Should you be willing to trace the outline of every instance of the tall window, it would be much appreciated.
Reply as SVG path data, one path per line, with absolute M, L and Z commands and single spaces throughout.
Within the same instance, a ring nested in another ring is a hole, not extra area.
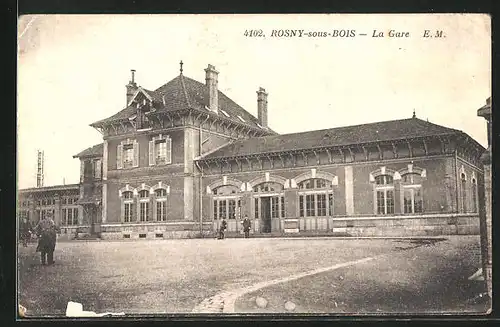
M 165 189 L 161 188 L 162 189 L 158 189 L 155 191 L 156 201 L 156 220 L 159 221 L 166 221 L 167 214 L 167 210 L 166 206 L 167 202 L 167 193 Z
M 93 163 L 93 168 L 94 178 L 99 179 L 101 178 L 102 164 L 101 160 L 94 160 Z
M 117 169 L 136 167 L 138 167 L 139 163 L 139 143 L 135 140 L 128 140 L 128 139 L 121 142 L 117 147 L 117 158 L 116 156 L 117 164 Z
M 333 191 L 331 188 L 331 183 L 325 179 L 314 178 L 314 179 L 305 180 L 297 184 L 299 191 L 299 215 L 302 217 L 311 217 L 315 216 L 324 217 L 328 215 L 333 215 Z
M 132 167 L 133 165 L 134 152 L 133 149 L 133 144 L 125 144 L 123 147 L 123 167 L 125 168 Z
M 418 174 L 413 173 L 409 173 L 402 176 L 401 183 L 403 190 L 403 209 L 405 214 L 419 213 L 423 212 L 422 182 L 422 177 Z
M 141 190 L 139 193 L 139 201 L 140 209 L 139 207 L 140 212 L 139 213 L 140 221 L 143 222 L 148 221 L 150 220 L 149 209 L 149 191 L 147 190 Z
M 462 212 L 466 212 L 467 208 L 466 204 L 467 198 L 466 190 L 467 186 L 466 176 L 463 172 L 461 175 L 461 186 L 462 204 Z
M 393 177 L 389 175 L 380 175 L 375 178 L 375 186 L 377 209 L 377 214 L 385 215 L 386 214 L 394 214 L 394 190 Z
M 64 225 L 70 226 L 74 226 L 78 225 L 78 220 L 79 212 L 78 208 L 64 208 L 63 207 L 62 212 L 61 224 Z
M 158 135 L 160 136 L 153 137 L 149 144 L 149 165 L 162 165 L 171 163 L 171 140 L 169 136 Z
M 477 198 L 477 184 L 476 179 L 472 179 L 472 198 L 473 212 L 477 212 L 478 211 Z
M 280 216 L 280 198 L 282 197 L 274 196 L 272 197 L 271 198 L 271 218 L 279 218 Z
M 285 205 L 284 196 L 281 196 L 281 217 L 284 218 L 285 216 Z
M 124 208 L 123 215 L 124 213 L 123 220 L 125 222 L 130 222 L 132 221 L 133 203 L 133 194 L 131 191 L 127 191 L 122 193 L 123 200 L 124 204 Z
M 236 217 L 236 200 L 234 199 L 229 199 L 228 202 L 228 218 L 231 219 L 235 219 Z
M 234 219 L 239 218 L 240 212 L 241 201 L 240 200 L 240 195 L 238 194 L 239 188 L 235 186 L 231 185 L 225 185 L 217 188 L 213 190 L 214 198 L 214 220 L 225 218 L 226 219 Z

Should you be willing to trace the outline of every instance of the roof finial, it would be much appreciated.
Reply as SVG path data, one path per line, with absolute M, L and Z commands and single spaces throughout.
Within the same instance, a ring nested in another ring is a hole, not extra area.
M 415 108 L 414 110 L 413 108 L 413 114 L 412 118 L 416 118 Z
M 183 63 L 181 59 L 180 64 L 180 73 L 182 76 L 183 70 Z

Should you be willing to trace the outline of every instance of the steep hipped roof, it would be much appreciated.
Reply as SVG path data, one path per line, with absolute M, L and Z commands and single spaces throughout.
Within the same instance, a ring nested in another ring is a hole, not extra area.
M 204 84 L 183 75 L 180 75 L 153 91 L 142 88 L 154 101 L 153 107 L 159 112 L 164 112 L 180 110 L 191 108 L 207 111 L 207 114 L 211 112 L 208 108 L 209 103 L 208 94 L 208 87 Z M 250 126 L 254 128 L 260 128 L 258 124 L 258 119 L 251 114 L 228 97 L 224 93 L 220 91 L 218 93 L 219 113 L 219 117 Z M 90 126 L 96 126 L 127 119 L 135 114 L 137 109 L 133 106 L 129 106 L 112 116 L 94 123 Z M 274 133 L 271 129 L 269 132 Z M 228 115 L 227 117 L 224 112 Z
M 95 145 L 84 150 L 76 155 L 73 156 L 73 158 L 88 157 L 102 157 L 103 153 L 103 143 L 102 143 Z
M 328 129 L 304 132 L 260 137 L 234 141 L 226 146 L 204 156 L 200 159 L 207 159 L 240 156 L 262 153 L 269 153 L 293 150 L 316 148 L 330 146 L 344 146 L 410 138 L 462 133 L 461 131 L 441 126 L 416 118 L 380 122 Z

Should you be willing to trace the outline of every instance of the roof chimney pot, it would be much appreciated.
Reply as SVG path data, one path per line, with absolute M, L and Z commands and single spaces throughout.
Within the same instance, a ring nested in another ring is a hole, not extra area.
M 138 88 L 136 83 L 135 82 L 135 74 L 136 70 L 132 69 L 131 70 L 131 79 L 126 87 L 127 91 L 126 92 L 126 106 L 128 106 L 130 101 L 134 95 Z
M 208 63 L 208 67 L 205 69 L 206 75 L 206 85 L 208 89 L 208 93 L 209 107 L 210 110 L 216 113 L 218 113 L 218 74 L 219 72 L 214 68 L 216 67 Z
M 259 86 L 259 90 L 257 92 L 257 98 L 258 114 L 258 118 L 259 124 L 265 128 L 269 127 L 268 126 L 267 101 L 268 103 L 267 98 L 268 94 L 264 88 L 260 87 Z

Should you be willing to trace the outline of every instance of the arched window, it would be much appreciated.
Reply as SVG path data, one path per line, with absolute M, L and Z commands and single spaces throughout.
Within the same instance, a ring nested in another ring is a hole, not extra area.
M 150 202 L 149 195 L 149 191 L 147 190 L 143 190 L 139 191 L 139 220 L 142 222 L 148 221 L 150 220 L 149 207 L 149 200 Z
M 224 185 L 212 190 L 214 196 L 213 200 L 214 208 L 214 220 L 221 219 L 233 219 L 240 218 L 241 206 L 241 201 L 239 193 L 239 188 L 233 185 Z
M 390 214 L 394 214 L 394 184 L 393 177 L 389 175 L 380 175 L 375 177 L 375 187 L 377 214 L 383 215 Z
M 461 175 L 461 185 L 462 203 L 462 212 L 466 212 L 467 208 L 466 204 L 467 198 L 466 190 L 467 186 L 467 183 L 466 176 L 463 172 Z
M 423 212 L 422 184 L 422 178 L 420 174 L 412 173 L 408 173 L 403 175 L 401 181 L 403 196 L 403 209 L 405 214 L 419 213 Z
M 333 190 L 328 186 L 332 184 L 326 179 L 312 178 L 313 179 L 308 179 L 301 182 L 297 183 L 299 190 L 299 217 L 329 216 L 333 215 Z
M 477 212 L 478 211 L 477 198 L 477 184 L 476 179 L 473 178 L 472 181 L 472 198 L 473 212 Z
M 271 218 L 285 218 L 285 208 L 283 191 L 284 189 L 283 185 L 275 182 L 263 182 L 253 187 L 254 195 L 254 207 L 255 211 L 254 213 L 255 219 L 259 219 L 262 221 L 261 228 L 261 232 L 271 232 Z
M 155 194 L 156 214 L 156 220 L 159 221 L 166 221 L 167 215 L 167 206 L 166 208 L 167 201 L 167 193 L 166 189 L 160 188 L 155 190 Z
M 132 221 L 133 203 L 133 192 L 131 191 L 126 191 L 122 193 L 123 203 L 123 221 L 126 222 L 130 222 Z

